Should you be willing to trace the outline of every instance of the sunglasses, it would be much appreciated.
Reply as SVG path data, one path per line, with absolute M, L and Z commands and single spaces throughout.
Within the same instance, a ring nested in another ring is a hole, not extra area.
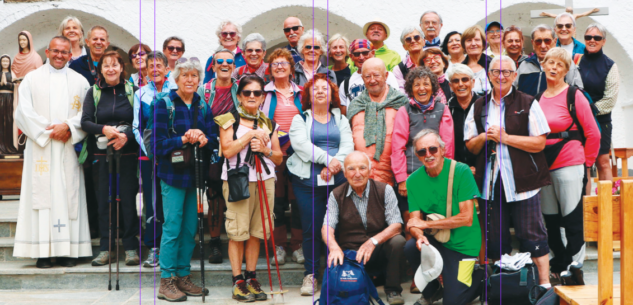
M 420 40 L 421 38 L 421 36 L 419 35 L 413 35 L 415 36 L 406 37 L 405 40 L 406 43 L 411 43 L 412 41 L 416 41 L 416 42 Z
M 369 55 L 370 51 L 360 51 L 356 52 L 352 52 L 352 54 L 356 57 L 360 57 L 361 55 L 365 56 L 365 57 Z
M 460 83 L 460 80 L 463 83 L 468 83 L 471 79 L 468 77 L 462 77 L 461 79 L 459 78 L 455 78 L 450 81 L 451 83 L 456 85 Z
M 235 32 L 221 32 L 221 36 L 224 38 L 230 38 L 235 37 L 237 33 Z
M 573 25 L 572 23 L 568 23 L 564 24 L 556 24 L 556 27 L 559 29 L 563 29 L 564 27 L 568 29 L 571 29 Z
M 309 45 L 305 45 L 304 48 L 308 50 L 312 50 L 312 49 L 316 50 L 320 50 L 321 48 L 321 46 L 313 45 L 315 46 Z
M 252 52 L 259 54 L 263 52 L 263 49 L 246 49 L 246 51 L 245 49 L 246 53 L 254 53 Z
M 196 57 L 191 57 L 189 58 L 183 57 L 180 58 L 176 61 L 181 64 L 184 63 L 189 62 L 196 63 L 200 63 L 200 60 Z
M 603 37 L 598 35 L 585 35 L 584 37 L 585 41 L 591 41 L 592 39 L 598 42 L 603 40 Z
M 250 97 L 252 93 L 255 97 L 261 97 L 264 92 L 261 90 L 244 90 L 240 93 L 245 97 Z
M 220 65 L 224 63 L 225 61 L 225 59 L 216 59 L 216 63 Z M 234 63 L 234 60 L 232 59 L 226 59 L 226 63 L 230 65 Z
M 292 26 L 294 27 L 285 28 L 282 30 L 286 33 L 289 33 L 292 29 L 292 31 L 296 32 L 303 26 Z
M 550 45 L 551 44 L 553 40 L 548 38 L 546 39 L 537 39 L 533 41 L 538 45 L 540 45 L 544 42 L 546 45 Z
M 138 57 L 142 57 L 142 56 L 147 54 L 146 52 L 142 51 L 135 54 L 133 54 L 132 53 L 131 58 L 134 59 Z
M 416 154 L 421 157 L 425 157 L 427 154 L 427 149 L 431 156 L 437 153 L 439 149 L 439 147 L 433 146 L 430 147 L 426 148 L 423 148 L 417 151 Z
M 174 50 L 179 53 L 184 51 L 184 48 L 180 47 L 168 46 L 167 48 L 168 50 L 173 52 Z

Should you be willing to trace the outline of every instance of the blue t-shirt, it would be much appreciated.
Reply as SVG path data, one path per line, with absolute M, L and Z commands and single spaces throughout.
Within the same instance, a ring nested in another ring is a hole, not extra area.
M 334 118 L 330 118 L 329 122 L 326 124 L 321 123 L 313 119 L 312 129 L 310 132 L 312 143 L 316 146 L 326 151 L 329 156 L 335 156 L 338 152 L 341 138 L 340 131 L 336 124 Z M 326 166 L 322 164 L 314 164 L 311 167 L 311 175 L 309 179 L 298 179 L 305 185 L 313 186 L 318 186 L 317 181 L 317 177 Z M 344 182 L 345 178 L 342 171 L 334 176 L 335 181 L 335 185 L 339 185 Z

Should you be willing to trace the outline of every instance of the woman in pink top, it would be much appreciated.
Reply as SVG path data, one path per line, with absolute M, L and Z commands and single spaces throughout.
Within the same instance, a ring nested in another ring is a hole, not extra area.
M 278 173 L 275 188 L 275 215 L 280 215 L 275 220 L 274 236 L 276 243 L 276 250 L 280 265 L 285 263 L 286 249 L 290 249 L 293 261 L 303 264 L 305 260 L 301 246 L 302 238 L 302 231 L 299 211 L 286 166 L 288 157 L 286 152 L 290 145 L 288 133 L 294 116 L 298 114 L 303 115 L 301 109 L 301 92 L 302 88 L 291 81 L 294 77 L 294 61 L 291 52 L 283 47 L 271 53 L 268 58 L 269 66 L 269 71 L 274 80 L 265 85 L 266 99 L 260 108 L 265 115 L 273 120 L 279 125 L 280 133 L 280 143 L 283 154 L 283 163 L 275 169 Z M 289 204 L 292 205 L 291 230 L 291 239 L 288 246 L 286 220 L 284 216 Z
M 598 153 L 600 141 L 600 133 L 588 101 L 580 90 L 565 83 L 564 79 L 571 65 L 571 57 L 566 50 L 558 47 L 548 51 L 542 64 L 547 78 L 547 88 L 538 101 L 547 119 L 551 132 L 547 138 L 545 152 L 549 167 L 552 184 L 541 189 L 541 204 L 546 223 L 549 245 L 555 256 L 550 262 L 551 271 L 554 276 L 559 276 L 564 285 L 584 285 L 582 268 L 585 255 L 585 244 L 583 236 L 583 210 L 581 200 L 584 190 L 583 177 L 587 177 L 587 168 L 593 165 Z M 575 115 L 577 119 L 573 119 L 568 106 L 569 100 L 572 96 L 575 101 Z M 566 247 L 561 238 L 560 227 L 564 227 L 567 241 Z

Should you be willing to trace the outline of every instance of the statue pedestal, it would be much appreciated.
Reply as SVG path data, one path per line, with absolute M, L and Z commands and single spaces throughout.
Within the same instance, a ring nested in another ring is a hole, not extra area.
M 21 185 L 23 166 L 23 155 L 0 155 L 0 199 L 2 195 L 20 195 Z

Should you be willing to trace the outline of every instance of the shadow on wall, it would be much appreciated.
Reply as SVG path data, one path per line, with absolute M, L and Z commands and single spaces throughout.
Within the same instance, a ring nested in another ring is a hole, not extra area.
M 250 20 L 243 25 L 243 37 L 255 32 L 262 34 L 266 38 L 268 51 L 287 46 L 287 41 L 283 31 L 283 23 L 286 18 L 292 16 L 298 17 L 302 21 L 305 31 L 314 28 L 318 29 L 325 37 L 327 43 L 328 25 L 327 19 L 329 21 L 329 35 L 330 37 L 337 33 L 341 33 L 351 41 L 356 38 L 364 37 L 362 30 L 362 26 L 355 24 L 343 17 L 332 13 L 328 14 L 326 10 L 318 8 L 314 8 L 314 20 L 313 17 L 313 8 L 304 6 L 288 6 L 271 10 L 263 13 Z
M 39 11 L 23 18 L 13 23 L 0 31 L 0 54 L 9 54 L 12 58 L 18 53 L 18 35 L 21 31 L 26 30 L 32 34 L 34 41 L 34 48 L 45 62 L 46 58 L 45 51 L 51 38 L 58 35 L 58 28 L 62 20 L 66 17 L 70 15 L 76 16 L 82 23 L 86 35 L 92 26 L 97 25 L 103 26 L 108 30 L 109 38 L 111 44 L 108 50 L 115 49 L 121 54 L 126 64 L 126 70 L 129 74 L 135 72 L 128 60 L 127 52 L 131 46 L 138 43 L 138 39 L 126 30 L 102 17 L 81 11 L 77 10 L 61 9 L 51 9 L 49 10 Z

